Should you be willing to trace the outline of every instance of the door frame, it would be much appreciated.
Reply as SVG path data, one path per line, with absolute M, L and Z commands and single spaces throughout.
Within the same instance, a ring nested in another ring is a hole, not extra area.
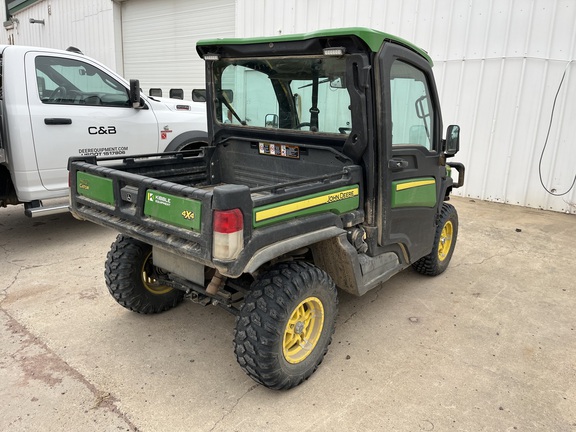
M 437 91 L 430 63 L 418 54 L 406 47 L 388 41 L 375 57 L 375 66 L 376 79 L 380 81 L 380 93 L 377 99 L 379 115 L 378 138 L 378 195 L 377 218 L 379 230 L 379 245 L 385 249 L 396 250 L 400 247 L 404 260 L 409 264 L 430 253 L 433 243 L 438 212 L 443 200 L 442 191 L 442 184 L 446 176 L 445 158 L 442 153 L 442 120 Z M 432 149 L 417 145 L 392 146 L 392 115 L 391 92 L 391 66 L 397 59 L 422 71 L 425 77 L 431 105 L 434 110 L 433 116 Z M 400 200 L 394 199 L 404 195 Z

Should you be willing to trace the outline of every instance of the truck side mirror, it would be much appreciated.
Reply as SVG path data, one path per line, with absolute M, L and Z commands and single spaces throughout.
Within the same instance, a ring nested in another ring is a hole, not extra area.
M 459 141 L 460 127 L 457 125 L 450 125 L 447 129 L 446 135 L 445 146 L 445 150 L 446 156 L 451 157 L 455 155 L 459 150 Z
M 133 108 L 140 108 L 141 106 L 140 87 L 139 80 L 135 79 L 131 79 L 130 82 L 129 100 Z

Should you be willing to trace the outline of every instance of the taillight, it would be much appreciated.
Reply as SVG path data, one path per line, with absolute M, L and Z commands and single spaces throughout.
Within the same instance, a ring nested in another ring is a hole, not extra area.
M 219 259 L 235 259 L 239 254 L 243 248 L 243 215 L 240 209 L 233 209 L 222 211 L 218 210 L 214 211 L 213 218 L 213 257 Z

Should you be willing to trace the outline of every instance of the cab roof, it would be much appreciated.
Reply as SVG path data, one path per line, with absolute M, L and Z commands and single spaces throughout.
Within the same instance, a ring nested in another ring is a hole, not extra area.
M 406 47 L 419 54 L 432 65 L 432 61 L 427 52 L 408 41 L 393 35 L 376 30 L 362 27 L 351 27 L 320 30 L 306 33 L 252 38 L 224 38 L 200 40 L 197 44 L 197 51 L 201 57 L 208 53 L 218 54 L 224 57 L 233 57 L 242 53 L 246 54 L 258 52 L 262 55 L 284 55 L 290 53 L 314 52 L 321 48 L 346 46 L 348 52 L 362 52 L 371 51 L 377 53 L 385 42 L 396 43 Z M 254 47 L 252 49 L 241 48 L 248 46 Z M 314 41 L 319 42 L 314 45 Z

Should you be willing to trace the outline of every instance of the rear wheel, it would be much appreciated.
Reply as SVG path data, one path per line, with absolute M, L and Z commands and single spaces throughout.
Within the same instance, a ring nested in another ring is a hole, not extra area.
M 298 385 L 309 377 L 317 368 L 325 356 L 334 331 L 337 312 L 337 293 L 334 283 L 326 273 L 310 264 L 302 262 L 281 263 L 270 270 L 254 283 L 237 318 L 234 342 L 235 351 L 239 364 L 250 377 L 267 387 L 275 389 L 288 389 Z
M 448 266 L 452 256 L 456 243 L 458 231 L 458 215 L 456 209 L 451 205 L 447 203 L 443 203 L 438 224 L 436 230 L 433 248 L 430 254 L 413 263 L 412 267 L 419 273 L 432 276 L 438 275 L 445 271 Z
M 162 270 L 153 265 L 152 256 L 152 247 L 147 244 L 133 238 L 119 235 L 108 253 L 105 268 L 105 278 L 108 289 L 116 301 L 124 307 L 135 312 L 146 314 L 158 313 L 171 309 L 180 303 L 184 297 L 184 292 L 158 283 L 158 277 L 162 274 Z

